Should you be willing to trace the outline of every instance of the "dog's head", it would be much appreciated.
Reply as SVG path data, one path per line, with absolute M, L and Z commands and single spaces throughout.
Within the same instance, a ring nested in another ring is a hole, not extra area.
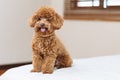
M 30 26 L 34 28 L 34 30 L 42 35 L 47 35 L 54 32 L 56 30 L 60 29 L 63 24 L 63 18 L 58 14 L 57 14 L 53 8 L 46 6 L 44 6 L 42 7 L 36 11 L 30 19 L 29 22 Z

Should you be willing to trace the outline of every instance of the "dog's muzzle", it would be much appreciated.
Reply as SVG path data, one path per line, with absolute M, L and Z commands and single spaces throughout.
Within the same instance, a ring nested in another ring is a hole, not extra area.
M 46 28 L 44 23 L 41 23 L 39 29 L 42 33 L 43 32 L 47 31 L 48 28 Z

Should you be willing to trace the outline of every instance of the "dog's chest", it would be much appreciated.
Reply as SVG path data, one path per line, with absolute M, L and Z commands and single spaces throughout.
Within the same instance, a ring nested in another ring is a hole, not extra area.
M 33 48 L 39 51 L 40 49 L 40 52 L 44 52 L 49 51 L 53 49 L 53 46 L 54 48 L 56 44 L 57 44 L 55 39 L 53 38 L 40 38 L 38 39 L 32 41 L 34 41 L 33 44 Z
M 55 42 L 55 41 L 51 39 L 45 39 L 47 38 L 43 39 L 40 39 L 38 43 L 38 47 L 46 49 L 47 48 L 49 48 L 53 45 L 51 44 Z

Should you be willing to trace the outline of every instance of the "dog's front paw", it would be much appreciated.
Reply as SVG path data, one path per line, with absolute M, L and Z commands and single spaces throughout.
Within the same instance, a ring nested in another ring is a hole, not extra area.
M 41 70 L 38 70 L 32 69 L 31 72 L 41 72 Z
M 53 69 L 52 69 L 48 67 L 43 67 L 42 65 L 42 70 L 40 71 L 44 74 L 52 74 L 53 73 Z
M 53 72 L 54 71 L 49 71 L 45 70 L 47 71 L 42 71 L 44 75 L 45 74 L 52 74 Z

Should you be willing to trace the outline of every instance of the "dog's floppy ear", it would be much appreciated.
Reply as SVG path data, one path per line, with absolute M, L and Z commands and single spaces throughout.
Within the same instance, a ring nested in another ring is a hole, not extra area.
M 54 24 L 53 22 L 54 28 L 55 29 L 60 29 L 63 24 L 64 20 L 63 19 L 59 14 L 55 13 L 54 20 Z
M 34 27 L 36 22 L 36 18 L 37 16 L 35 12 L 31 17 L 30 16 L 29 23 L 30 27 Z

